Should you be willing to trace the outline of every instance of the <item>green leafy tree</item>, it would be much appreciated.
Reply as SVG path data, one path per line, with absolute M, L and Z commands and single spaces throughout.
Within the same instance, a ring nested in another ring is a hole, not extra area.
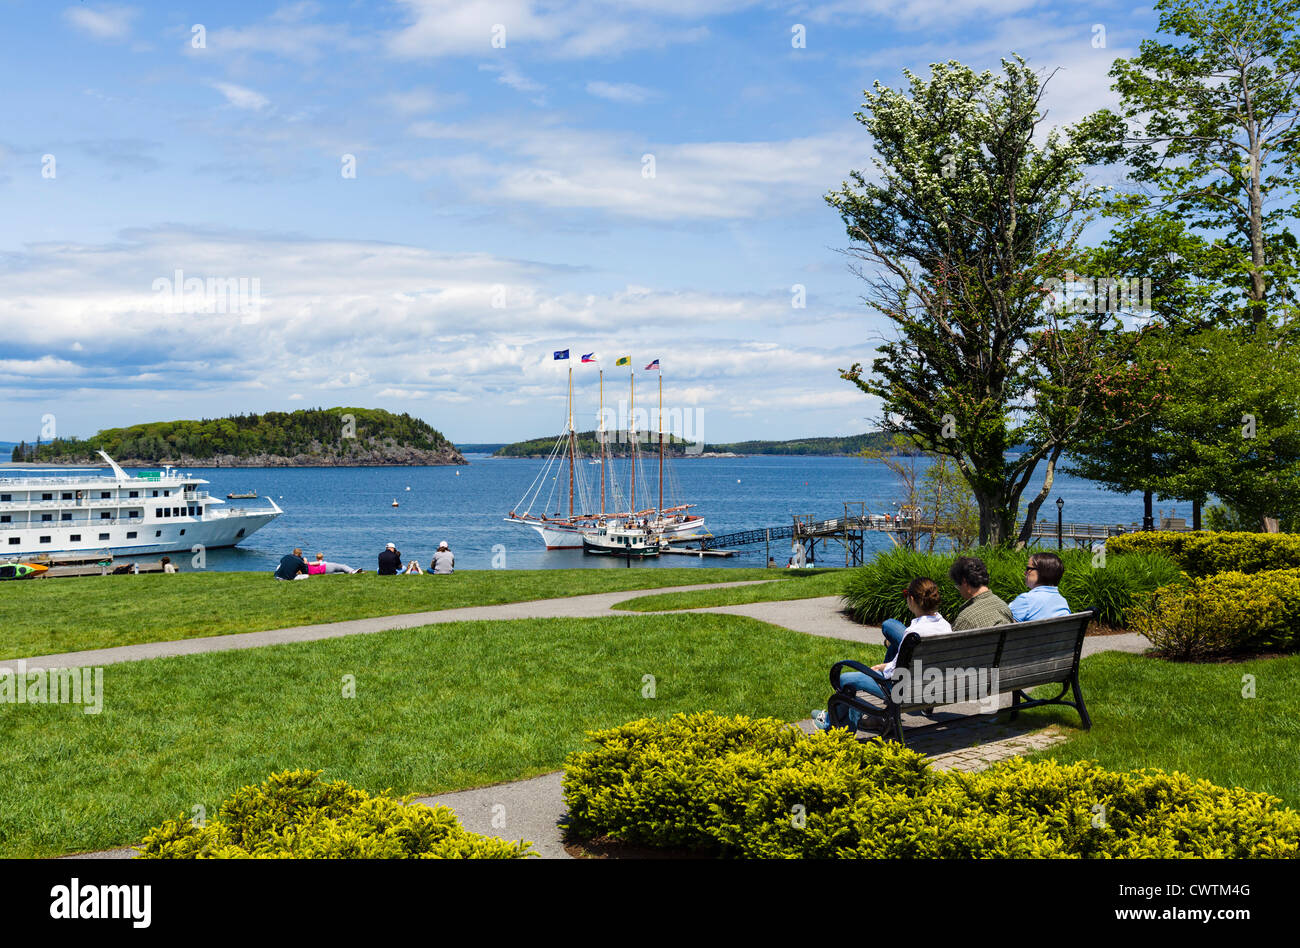
M 1158 0 L 1159 32 L 1168 39 L 1144 39 L 1135 58 L 1116 60 L 1110 73 L 1122 98 L 1131 173 L 1140 190 L 1118 198 L 1113 210 L 1130 219 L 1165 211 L 1207 235 L 1208 252 L 1198 257 L 1204 276 L 1214 275 L 1223 317 L 1239 315 L 1250 325 L 1287 318 L 1294 305 L 1297 242 L 1286 226 L 1300 210 L 1300 96 L 1300 0 Z

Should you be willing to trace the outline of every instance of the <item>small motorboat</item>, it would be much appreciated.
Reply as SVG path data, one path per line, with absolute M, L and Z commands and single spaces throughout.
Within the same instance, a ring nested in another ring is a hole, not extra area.
M 0 564 L 0 580 L 14 580 L 31 579 L 39 577 L 48 570 L 48 566 L 39 564 L 20 564 L 11 563 L 7 564 Z
M 663 542 L 661 536 L 636 521 L 607 520 L 596 530 L 582 532 L 584 552 L 588 554 L 605 555 L 629 558 L 642 558 L 659 556 Z
M 391 506 L 395 508 L 399 507 L 399 505 L 398 501 L 394 498 L 392 502 Z

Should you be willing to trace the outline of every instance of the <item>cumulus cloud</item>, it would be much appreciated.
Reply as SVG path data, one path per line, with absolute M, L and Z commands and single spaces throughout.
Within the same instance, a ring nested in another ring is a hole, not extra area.
M 596 97 L 619 103 L 632 104 L 642 104 L 657 96 L 652 90 L 630 83 L 611 83 L 603 81 L 591 81 L 586 84 L 586 91 Z
M 512 151 L 511 160 L 492 166 L 480 162 L 460 170 L 479 199 L 515 204 L 599 209 L 621 215 L 659 221 L 749 219 L 773 214 L 792 200 L 817 201 L 829 183 L 841 179 L 846 169 L 862 165 L 861 133 L 853 129 L 796 139 L 746 142 L 654 143 L 615 133 L 586 132 L 572 128 L 536 127 L 522 129 L 491 122 L 461 125 L 417 121 L 410 129 L 414 134 L 432 139 L 487 144 Z
M 63 13 L 64 19 L 76 29 L 97 39 L 110 40 L 119 40 L 127 38 L 131 31 L 131 22 L 139 13 L 138 9 L 122 6 L 87 6 L 83 5 L 66 8 Z
M 561 407 L 565 365 L 550 358 L 555 347 L 596 353 L 606 369 L 623 353 L 643 363 L 660 357 L 672 381 L 665 399 L 720 414 L 744 411 L 779 398 L 781 388 L 816 376 L 836 388 L 835 368 L 846 360 L 842 340 L 830 344 L 754 342 L 755 336 L 793 318 L 785 293 L 743 295 L 636 285 L 601 293 L 581 292 L 562 285 L 574 279 L 573 269 L 483 254 L 449 254 L 403 245 L 358 241 L 305 239 L 166 227 L 126 231 L 110 244 L 43 243 L 11 256 L 0 273 L 0 321 L 10 328 L 0 369 L 0 398 L 23 399 L 39 384 L 44 401 L 62 394 L 102 402 L 147 384 L 155 393 L 212 405 L 210 412 L 229 410 L 231 392 L 290 392 L 285 401 L 379 403 L 416 401 L 469 407 L 502 425 L 545 431 Z M 213 284 L 256 295 L 257 306 L 244 311 L 212 293 Z M 577 381 L 583 399 L 594 404 L 596 376 L 587 365 Z M 679 344 L 686 332 L 694 334 L 691 346 Z M 117 421 L 137 421 L 134 410 Z
M 215 82 L 211 85 L 226 98 L 228 104 L 236 108 L 254 111 L 262 111 L 270 105 L 270 100 L 265 96 L 253 90 L 229 82 Z

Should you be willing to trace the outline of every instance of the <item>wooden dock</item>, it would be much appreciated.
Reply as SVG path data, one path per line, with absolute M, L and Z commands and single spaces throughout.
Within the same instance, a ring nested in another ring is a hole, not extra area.
M 844 502 L 844 516 L 829 518 L 816 518 L 809 515 L 792 515 L 792 523 L 699 538 L 700 549 L 708 550 L 717 546 L 732 547 L 765 544 L 770 552 L 772 540 L 787 540 L 804 546 L 805 561 L 811 565 L 815 560 L 816 545 L 820 542 L 824 552 L 828 542 L 840 543 L 844 546 L 845 566 L 861 565 L 864 561 L 864 538 L 869 533 L 886 534 L 896 546 L 914 546 L 918 538 L 953 533 L 952 525 L 942 522 L 916 520 L 905 516 L 870 512 L 865 502 Z M 1140 525 L 1057 522 L 1039 519 L 1030 529 L 1030 543 L 1059 538 L 1062 545 L 1068 542 L 1080 548 L 1089 549 L 1110 537 L 1140 530 Z M 1166 518 L 1158 529 L 1176 531 L 1189 529 L 1182 518 Z M 1017 536 L 1024 526 L 1023 521 L 1014 526 Z

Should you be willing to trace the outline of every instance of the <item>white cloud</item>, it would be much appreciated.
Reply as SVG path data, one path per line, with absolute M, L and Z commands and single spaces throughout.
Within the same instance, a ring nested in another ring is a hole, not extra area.
M 404 91 L 394 91 L 382 97 L 381 101 L 400 116 L 408 117 L 460 104 L 466 100 L 462 93 L 440 93 L 428 88 L 415 88 Z
M 372 37 L 356 34 L 347 25 L 310 22 L 321 10 L 315 3 L 298 3 L 279 8 L 263 21 L 245 27 L 222 27 L 208 30 L 207 51 L 192 50 L 187 30 L 185 49 L 188 54 L 199 55 L 212 51 L 228 57 L 249 54 L 265 54 L 303 63 L 315 63 L 329 52 L 348 54 L 368 54 L 373 52 L 377 41 Z
M 498 165 L 443 168 L 453 174 L 460 169 L 480 200 L 559 207 L 600 209 L 621 215 L 659 221 L 749 219 L 777 213 L 793 201 L 817 201 L 830 184 L 843 178 L 848 169 L 862 165 L 862 134 L 854 128 L 801 139 L 750 142 L 656 143 L 636 140 L 624 135 L 543 126 L 524 129 L 491 122 L 461 126 L 419 121 L 410 127 L 413 134 L 430 138 L 477 142 L 515 151 L 509 160 Z M 650 164 L 644 155 L 653 155 L 654 176 L 645 173 Z
M 131 22 L 140 12 L 135 8 L 120 6 L 75 6 L 64 9 L 63 18 L 77 29 L 99 39 L 112 40 L 125 39 L 131 32 Z
M 534 93 L 544 91 L 544 86 L 525 76 L 512 66 L 508 65 L 483 64 L 479 66 L 480 71 L 485 71 L 497 74 L 498 82 L 523 93 Z
M 841 386 L 833 369 L 869 354 L 848 352 L 839 336 L 823 347 L 807 341 L 808 316 L 791 313 L 786 293 L 743 295 L 635 285 L 601 294 L 554 286 L 572 279 L 571 270 L 483 254 L 444 254 L 409 246 L 359 241 L 286 239 L 235 232 L 197 232 L 174 227 L 125 232 L 110 244 L 51 243 L 29 246 L 0 271 L 0 323 L 12 327 L 0 367 L 0 398 L 25 399 L 33 380 L 46 380 L 42 398 L 77 397 L 126 410 L 125 393 L 148 381 L 153 405 L 170 392 L 191 411 L 231 410 L 231 392 L 291 392 L 278 400 L 370 404 L 417 402 L 436 419 L 437 405 L 471 405 L 480 423 L 544 431 L 562 407 L 563 364 L 551 360 L 552 349 L 567 346 L 595 352 L 609 370 L 617 355 L 630 354 L 641 364 L 660 357 L 668 377 L 664 403 L 707 411 L 714 433 L 723 437 L 725 418 L 790 386 L 808 392 L 807 378 L 825 379 L 827 391 Z M 246 321 L 239 314 L 158 312 L 155 279 L 173 280 L 178 266 L 186 278 L 258 278 L 263 302 L 256 320 Z M 586 365 L 577 380 L 585 416 L 594 416 L 596 374 Z M 802 341 L 792 344 L 752 341 L 786 324 L 801 326 Z M 504 309 L 492 306 L 498 285 L 508 288 Z M 115 423 L 140 420 L 136 409 Z M 98 340 L 78 351 L 80 339 Z M 262 410 L 275 406 L 260 395 Z
M 388 51 L 399 59 L 451 56 L 492 56 L 520 45 L 557 58 L 609 57 L 632 49 L 659 48 L 678 43 L 698 41 L 708 35 L 708 29 L 667 21 L 698 20 L 755 5 L 757 0 L 700 0 L 696 3 L 673 0 L 631 0 L 618 4 L 585 0 L 398 0 L 408 12 L 408 24 L 388 36 Z M 493 46 L 494 36 L 504 37 L 504 48 Z
M 601 81 L 591 81 L 586 84 L 586 91 L 591 95 L 614 102 L 632 104 L 640 104 L 657 97 L 653 91 L 631 83 L 612 83 Z
M 265 96 L 255 91 L 235 84 L 223 82 L 215 82 L 211 84 L 226 97 L 228 104 L 236 108 L 257 111 L 265 110 L 270 104 L 270 100 Z

